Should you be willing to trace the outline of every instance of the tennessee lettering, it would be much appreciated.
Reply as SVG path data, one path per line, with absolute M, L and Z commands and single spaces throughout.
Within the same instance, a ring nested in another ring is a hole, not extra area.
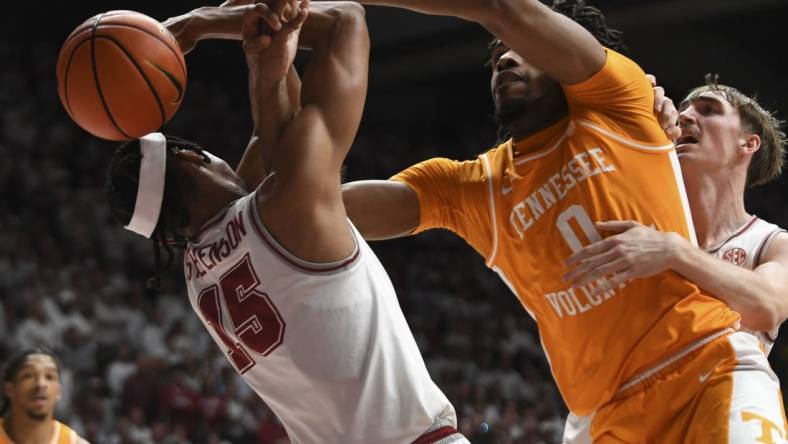
M 515 204 L 510 214 L 509 222 L 522 240 L 527 230 L 549 209 L 566 197 L 569 190 L 573 189 L 576 185 L 594 176 L 615 171 L 615 167 L 609 163 L 605 157 L 602 149 L 597 147 L 577 154 L 563 166 L 560 170 L 555 172 L 549 179 L 532 193 L 519 203 Z
M 578 288 L 572 287 L 543 295 L 557 314 L 560 319 L 565 316 L 576 316 L 584 313 L 600 305 L 611 298 L 616 295 L 616 289 L 610 289 L 601 294 L 595 295 L 591 293 L 593 289 L 608 282 L 606 277 Z M 618 287 L 619 290 L 626 287 L 626 283 L 622 283 Z
M 230 256 L 233 251 L 237 248 L 241 241 L 247 234 L 242 215 L 242 213 L 238 213 L 236 217 L 227 222 L 224 228 L 224 236 L 219 240 L 210 244 L 194 248 L 188 248 L 185 253 L 186 275 L 186 279 L 190 280 L 204 276 L 207 271 L 215 267 L 224 259 Z

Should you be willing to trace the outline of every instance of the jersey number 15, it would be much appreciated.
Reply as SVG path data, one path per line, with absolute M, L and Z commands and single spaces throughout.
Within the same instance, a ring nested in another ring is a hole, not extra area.
M 202 315 L 226 347 L 228 356 L 239 372 L 243 374 L 254 366 L 256 362 L 251 358 L 250 350 L 265 357 L 282 344 L 285 330 L 285 323 L 277 309 L 268 296 L 256 288 L 260 283 L 248 254 L 221 277 L 218 285 L 213 285 L 203 290 L 198 297 L 198 306 Z M 227 332 L 222 322 L 223 317 L 222 310 L 223 304 L 227 311 L 232 325 L 230 327 L 238 341 L 234 340 Z

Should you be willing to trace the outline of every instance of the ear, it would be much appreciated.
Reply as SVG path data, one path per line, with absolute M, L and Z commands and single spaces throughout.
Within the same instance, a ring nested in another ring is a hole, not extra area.
M 192 163 L 199 164 L 203 163 L 205 161 L 201 155 L 190 150 L 178 150 L 173 154 L 181 160 Z
M 759 135 L 755 134 L 745 134 L 740 137 L 739 143 L 739 153 L 743 155 L 749 155 L 753 154 L 759 150 L 761 145 L 761 139 Z

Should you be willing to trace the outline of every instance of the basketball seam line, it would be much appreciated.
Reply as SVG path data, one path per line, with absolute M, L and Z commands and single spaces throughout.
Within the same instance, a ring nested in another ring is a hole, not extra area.
M 87 24 L 87 19 L 86 22 L 81 25 L 74 30 L 63 44 L 65 46 L 85 31 L 92 29 L 95 24 Z M 96 18 L 101 18 L 114 17 L 118 15 L 123 15 L 120 13 L 125 13 L 130 11 L 111 11 L 102 14 Z M 84 30 L 79 28 L 84 25 Z
M 143 78 L 149 89 L 153 95 L 159 108 L 162 122 L 160 126 L 163 126 L 166 122 L 166 114 L 160 97 L 140 65 L 128 50 L 117 40 L 108 36 L 97 36 L 96 38 L 106 39 L 116 44 L 132 63 Z
M 78 44 L 73 50 L 69 56 L 68 60 L 66 64 L 64 76 L 63 81 L 63 89 L 65 100 L 65 106 L 66 110 L 71 117 L 76 118 L 72 112 L 70 107 L 70 103 L 68 85 L 69 74 L 71 63 L 76 52 L 81 46 L 91 40 L 88 38 Z
M 92 31 L 92 26 L 94 25 L 87 25 L 85 28 L 80 30 L 79 28 L 73 31 L 72 33 L 63 44 L 63 47 L 67 45 L 78 37 L 86 31 Z M 85 40 L 89 40 L 89 36 L 88 38 Z
M 96 35 L 95 34 L 99 23 L 103 15 L 98 16 L 94 24 L 91 39 L 91 62 L 93 70 L 93 76 L 97 92 L 107 115 L 117 131 L 121 133 L 125 138 L 131 139 L 131 137 L 123 131 L 115 120 L 107 104 L 101 88 L 96 67 L 95 44 Z
M 174 50 L 166 40 L 155 34 L 143 28 L 133 25 L 129 24 L 117 23 L 111 23 L 103 25 L 105 27 L 113 26 L 124 27 L 134 29 L 141 31 L 153 37 L 163 43 L 176 57 L 184 75 L 186 75 L 186 67 L 181 62 L 178 51 Z M 102 27 L 98 25 L 98 29 Z

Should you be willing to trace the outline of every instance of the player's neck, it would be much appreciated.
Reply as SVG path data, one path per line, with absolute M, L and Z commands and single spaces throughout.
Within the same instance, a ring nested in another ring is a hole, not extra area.
M 752 217 L 746 210 L 744 204 L 744 178 L 732 173 L 728 178 L 722 178 L 718 175 L 692 174 L 685 178 L 685 184 L 699 245 L 703 249 L 713 248 L 726 239 L 744 224 Z
M 194 203 L 189 206 L 190 222 L 184 233 L 188 238 L 192 238 L 198 235 L 205 224 L 218 213 L 234 201 L 248 194 L 245 190 L 229 186 L 210 186 L 199 190 L 195 190 L 193 195 L 200 196 L 199 198 L 193 198 L 189 200 Z
M 57 423 L 51 417 L 43 421 L 30 418 L 25 414 L 20 412 L 15 415 L 12 413 L 3 423 L 4 432 L 11 440 L 15 444 L 50 444 L 56 432 Z
M 554 125 L 564 119 L 569 115 L 567 102 L 556 103 L 553 107 L 542 107 L 537 111 L 533 110 L 524 113 L 510 122 L 507 127 L 515 143 L 527 138 Z

